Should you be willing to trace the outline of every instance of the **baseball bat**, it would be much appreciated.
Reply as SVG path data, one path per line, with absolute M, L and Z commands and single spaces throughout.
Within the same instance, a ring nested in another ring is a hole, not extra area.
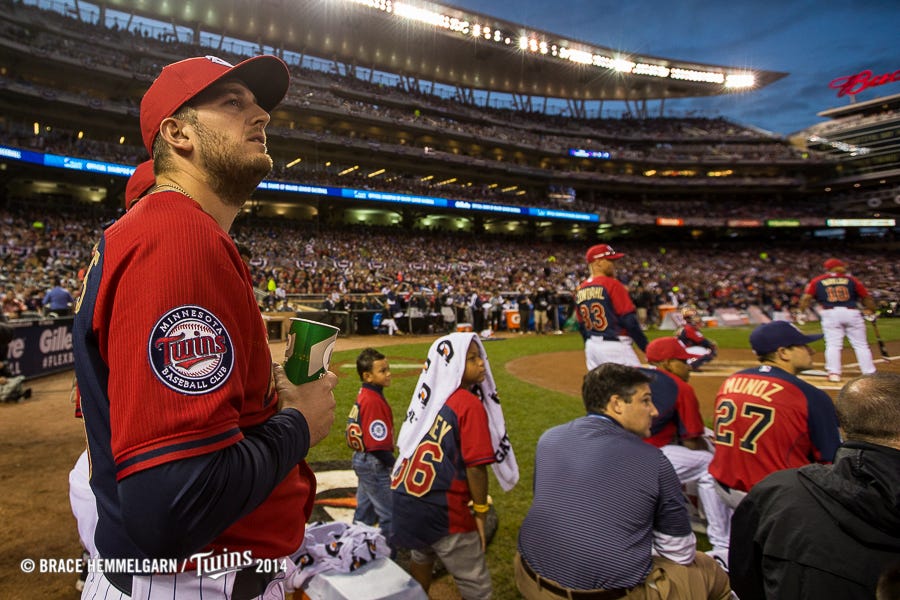
M 880 335 L 876 320 L 871 321 L 880 352 L 883 357 L 888 358 L 889 356 L 886 346 Z

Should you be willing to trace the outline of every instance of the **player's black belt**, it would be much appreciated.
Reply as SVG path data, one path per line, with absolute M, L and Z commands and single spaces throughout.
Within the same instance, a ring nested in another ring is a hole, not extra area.
M 257 572 L 257 567 L 255 565 L 245 568 L 236 572 L 234 584 L 232 591 L 231 600 L 251 600 L 260 596 L 264 593 L 269 584 L 275 577 L 275 573 L 267 572 Z
M 596 590 L 583 591 L 564 588 L 538 575 L 530 566 L 523 557 L 520 556 L 520 561 L 526 574 L 533 580 L 543 589 L 549 592 L 571 600 L 614 600 L 626 596 L 631 589 Z
M 264 593 L 269 584 L 275 577 L 275 573 L 267 572 L 257 572 L 256 564 L 236 572 L 234 584 L 232 591 L 231 600 L 251 600 L 260 596 Z M 127 596 L 131 596 L 132 588 L 132 575 L 123 573 L 103 573 L 114 587 Z

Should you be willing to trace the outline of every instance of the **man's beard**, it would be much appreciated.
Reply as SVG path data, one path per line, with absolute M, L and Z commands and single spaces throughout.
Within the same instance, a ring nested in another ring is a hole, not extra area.
M 202 165 L 206 171 L 208 179 L 207 183 L 225 204 L 241 208 L 262 180 L 271 170 L 273 166 L 272 158 L 266 153 L 247 155 L 237 142 L 230 141 L 224 134 L 196 122 L 194 126 L 202 149 L 199 156 Z

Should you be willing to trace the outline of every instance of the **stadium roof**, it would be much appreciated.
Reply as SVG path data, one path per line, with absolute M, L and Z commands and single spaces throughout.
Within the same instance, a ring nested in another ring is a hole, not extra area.
M 893 111 L 900 107 L 900 94 L 893 94 L 895 95 L 884 96 L 865 101 L 858 102 L 854 101 L 848 104 L 819 112 L 816 116 L 827 117 L 834 119 L 844 118 L 858 114 L 862 115 L 877 112 Z
M 462 88 L 486 90 L 516 95 L 584 100 L 650 100 L 710 96 L 763 87 L 785 77 L 786 73 L 681 61 L 644 55 L 631 55 L 482 14 L 428 2 L 405 3 L 392 0 L 184 0 L 106 0 L 108 8 L 261 44 L 352 65 Z

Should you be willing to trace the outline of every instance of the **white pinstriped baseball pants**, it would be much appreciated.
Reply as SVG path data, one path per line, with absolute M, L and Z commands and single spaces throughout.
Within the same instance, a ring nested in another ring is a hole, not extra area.
M 130 598 L 138 600 L 231 600 L 231 592 L 235 579 L 235 573 L 229 573 L 215 580 L 205 577 L 198 577 L 196 573 L 186 572 L 173 575 L 135 576 L 133 580 L 132 595 L 128 596 L 120 591 L 101 573 L 90 572 L 82 593 L 81 600 L 125 600 Z M 284 575 L 282 574 L 272 580 L 263 594 L 254 600 L 285 600 Z

